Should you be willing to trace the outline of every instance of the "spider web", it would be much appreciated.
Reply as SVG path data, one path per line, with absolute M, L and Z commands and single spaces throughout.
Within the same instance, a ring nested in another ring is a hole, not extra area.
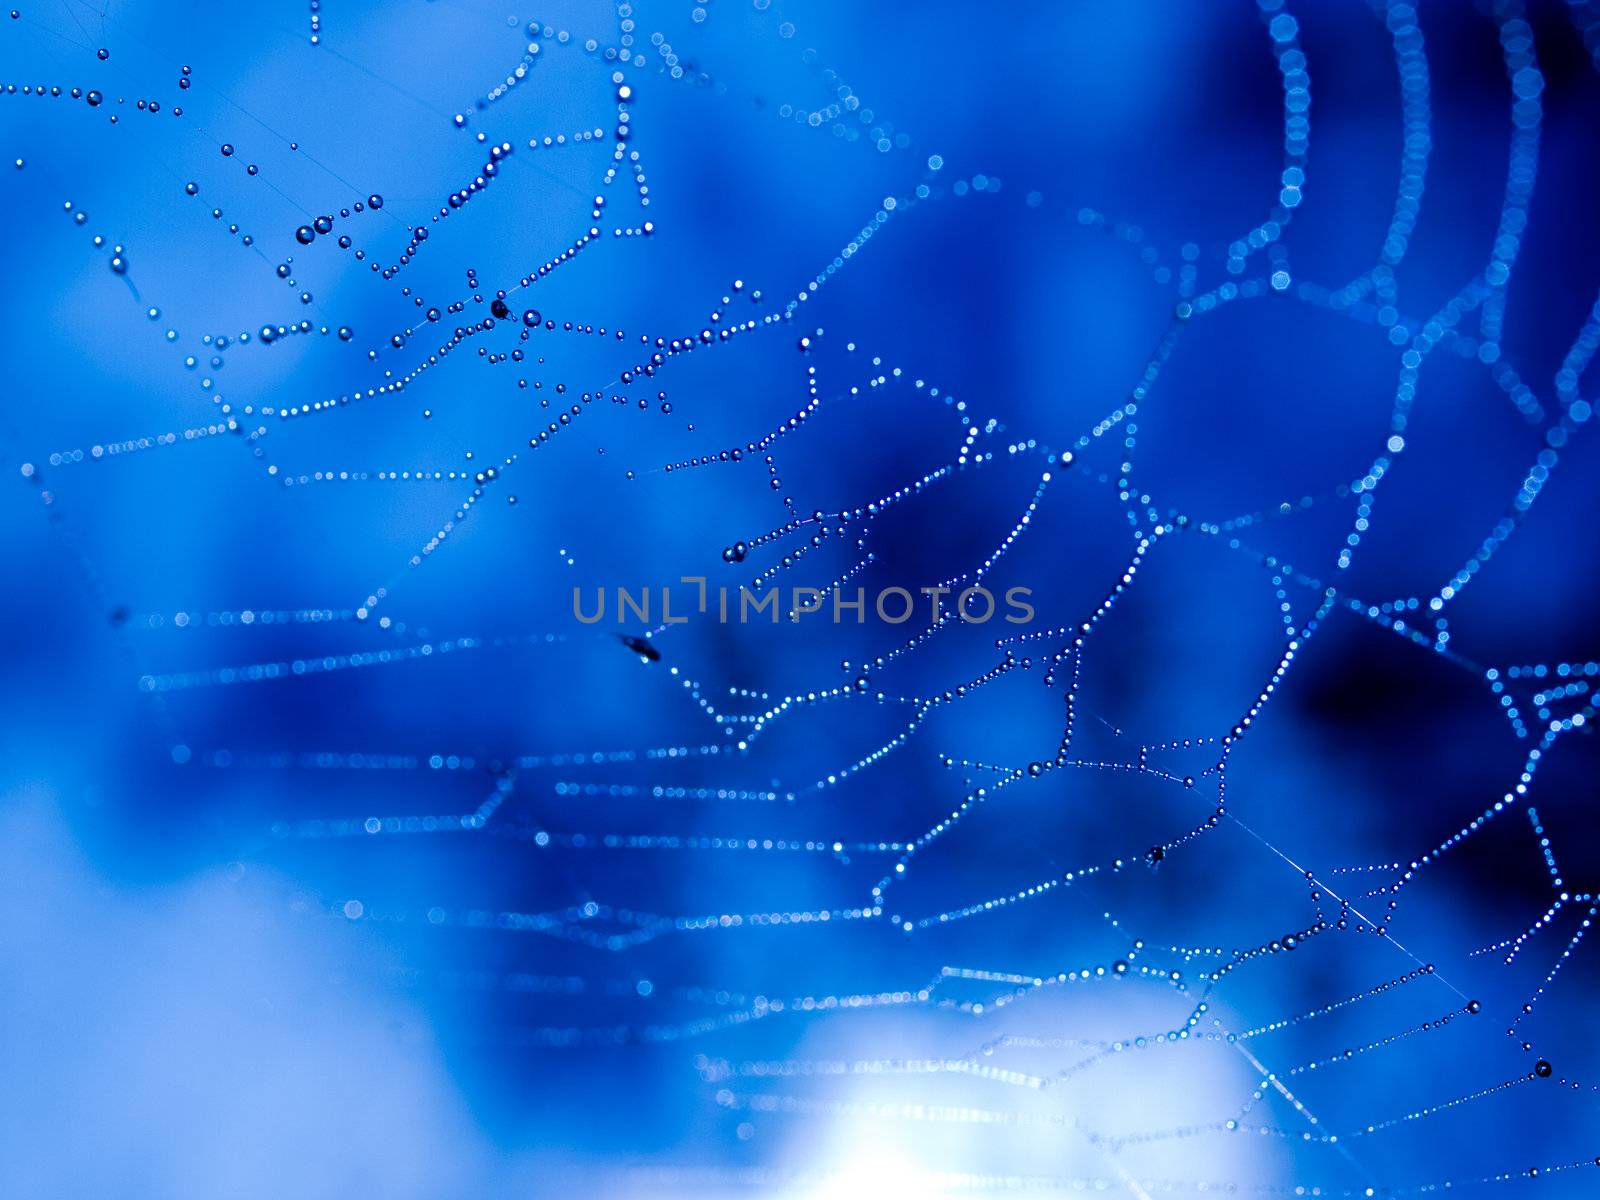
M 51 412 L 12 414 L 14 462 L 52 534 L 46 603 L 87 606 L 66 635 L 95 652 L 72 673 L 123 772 L 149 794 L 123 821 L 130 853 L 269 869 L 297 881 L 296 915 L 396 949 L 395 985 L 414 995 L 517 1149 L 529 1142 L 597 1194 L 931 1195 L 1015 1191 L 1370 1196 L 1518 1188 L 1588 1195 L 1599 1066 L 1587 1041 L 1592 696 L 1600 662 L 1536 635 L 1578 631 L 1584 520 L 1548 500 L 1581 465 L 1600 316 L 1581 241 L 1538 249 L 1537 185 L 1555 156 L 1560 227 L 1581 221 L 1597 15 L 1590 4 L 1431 15 L 1398 1 L 1339 16 L 1269 0 L 1216 35 L 1251 75 L 1239 138 L 1274 123 L 1271 176 L 1218 160 L 1147 225 L 1081 203 L 1076 173 L 1025 125 L 1002 168 L 924 143 L 915 98 L 866 84 L 876 53 L 828 44 L 778 3 L 587 7 L 537 22 L 459 3 L 396 7 L 405 61 L 373 19 L 313 1 L 299 29 L 277 15 L 239 18 L 261 43 L 209 48 L 174 19 L 68 1 L 8 21 L 7 137 L 19 150 L 14 211 L 46 256 L 91 247 L 89 266 L 22 263 L 47 311 L 41 328 L 12 327 L 11 360 L 47 359 Z M 800 619 L 579 624 L 571 595 L 693 580 L 724 588 L 1031 588 L 1032 623 Z M 1381 51 L 1388 90 L 1379 224 L 1354 277 L 1302 268 L 1345 259 L 1340 207 L 1319 213 L 1312 96 L 1378 77 L 1354 47 Z M 945 287 L 987 295 L 1000 240 L 1035 246 L 1044 290 L 1066 290 L 1026 398 L 983 377 L 1018 344 L 1005 323 L 940 329 Z M 1492 227 L 1427 223 L 1492 170 Z M 1109 143 L 1112 162 L 1142 170 L 1138 140 Z M 1154 90 L 1144 61 L 1109 77 Z M 986 57 L 956 69 L 1005 87 Z M 1049 123 L 1094 123 L 1063 99 Z

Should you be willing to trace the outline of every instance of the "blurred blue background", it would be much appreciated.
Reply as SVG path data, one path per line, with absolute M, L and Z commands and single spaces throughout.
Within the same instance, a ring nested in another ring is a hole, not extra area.
M 1592 814 L 1596 452 L 1586 425 L 1595 384 L 1597 21 L 1592 4 L 819 4 L 750 0 L 497 8 L 477 0 L 276 6 L 40 2 L 0 15 L 4 238 L 5 699 L 0 755 L 0 1191 L 18 1196 L 960 1195 L 1002 1190 L 1369 1195 L 1429 1190 L 1591 1196 L 1596 1176 Z M 1029 627 L 694 621 L 652 632 L 649 662 L 618 638 L 652 630 L 576 622 L 572 592 L 676 583 L 930 587 L 973 572 L 1004 544 L 985 581 L 1033 589 Z

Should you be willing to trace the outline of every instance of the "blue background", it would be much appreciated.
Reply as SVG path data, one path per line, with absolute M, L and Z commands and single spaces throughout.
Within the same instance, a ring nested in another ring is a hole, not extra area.
M 1581 346 L 1596 340 L 1595 13 L 1576 6 L 1272 5 L 549 4 L 515 17 L 475 0 L 279 7 L 49 1 L 0 19 L 4 175 L 4 697 L 0 858 L 0 1191 L 20 1196 L 944 1195 L 1009 1189 L 1365 1195 L 1370 1187 L 1588 1196 L 1599 1148 L 1588 900 L 1593 881 L 1594 465 Z M 924 587 L 973 571 L 1029 515 L 988 579 L 1031 589 L 1038 615 L 1004 675 L 925 707 L 1001 664 L 1009 626 L 950 627 L 854 680 L 921 626 L 706 621 L 657 632 L 653 663 L 572 616 L 572 589 L 659 587 L 685 577 L 823 586 L 872 553 L 853 585 Z M 873 904 L 906 843 L 1005 778 Z M 1074 659 L 1047 669 L 1110 596 L 1080 656 L 1068 765 L 1025 773 L 1058 755 Z M 818 511 L 834 533 L 784 568 L 815 522 L 725 563 L 722 551 Z M 1517 525 L 1442 610 L 1427 607 L 1511 511 Z M 555 325 L 480 327 L 499 288 Z M 804 411 L 764 457 L 664 469 L 756 441 Z M 1358 480 L 1384 474 L 1347 569 Z M 657 347 L 701 333 L 650 378 L 620 379 Z M 514 147 L 466 204 L 450 206 L 503 141 Z M 856 509 L 954 467 L 870 521 Z M 1045 892 L 942 922 L 939 918 L 1052 881 Z M 612 182 L 621 72 L 629 132 Z M 1294 636 L 1293 662 L 1238 737 Z M 335 228 L 302 246 L 294 230 L 326 213 Z M 594 226 L 591 243 L 520 287 Z

